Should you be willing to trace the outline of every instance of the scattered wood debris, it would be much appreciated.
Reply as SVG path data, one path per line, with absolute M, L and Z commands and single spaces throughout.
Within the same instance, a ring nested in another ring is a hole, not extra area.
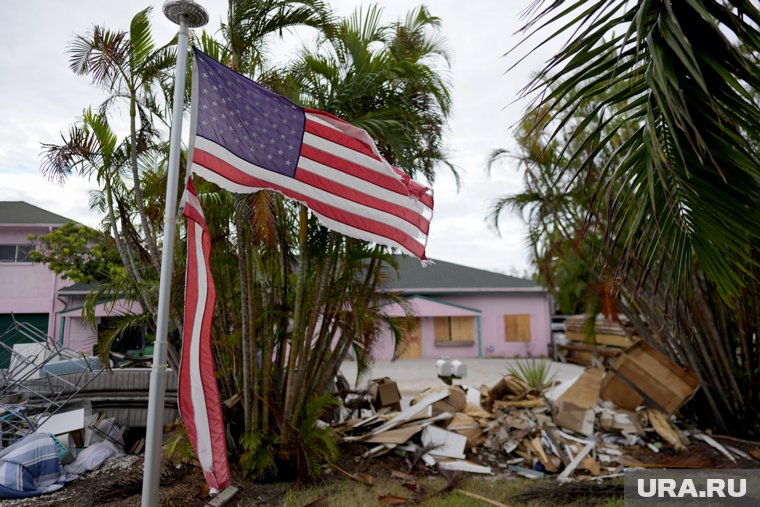
M 442 473 L 490 474 L 509 471 L 533 479 L 554 477 L 563 482 L 620 476 L 625 467 L 639 461 L 629 453 L 647 447 L 673 458 L 689 444 L 688 436 L 701 440 L 730 458 L 756 459 L 760 452 L 733 450 L 701 432 L 683 432 L 675 425 L 672 413 L 693 394 L 697 387 L 691 381 L 691 372 L 671 363 L 645 344 L 637 342 L 617 356 L 617 370 L 589 368 L 578 378 L 546 393 L 532 388 L 526 382 L 512 375 L 505 376 L 494 385 L 475 388 L 463 385 L 442 385 L 426 390 L 409 402 L 395 398 L 396 384 L 390 379 L 377 379 L 375 389 L 350 410 L 342 410 L 343 419 L 332 426 L 342 432 L 344 441 L 368 444 L 367 457 L 393 452 L 407 457 L 408 472 L 417 467 L 437 468 Z M 397 472 L 393 474 L 411 488 L 416 484 L 413 475 Z M 378 403 L 378 388 L 392 385 L 393 394 Z M 650 395 L 663 377 L 673 384 L 666 390 L 659 389 L 654 397 Z M 397 500 L 386 496 L 386 503 Z

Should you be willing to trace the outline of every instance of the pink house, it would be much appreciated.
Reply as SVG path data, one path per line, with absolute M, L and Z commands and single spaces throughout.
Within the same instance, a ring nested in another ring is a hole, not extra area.
M 423 268 L 417 259 L 397 255 L 398 274 L 389 270 L 386 288 L 402 294 L 405 302 L 387 305 L 383 310 L 386 315 L 394 319 L 406 337 L 406 346 L 396 354 L 401 359 L 450 357 L 454 358 L 487 357 L 546 356 L 549 350 L 551 332 L 550 297 L 545 289 L 528 280 L 442 261 L 434 261 L 433 265 Z M 390 328 L 386 326 L 375 355 L 376 359 L 391 359 L 395 353 Z
M 96 332 L 82 318 L 82 303 L 92 287 L 85 284 L 73 284 L 52 272 L 44 265 L 29 262 L 28 255 L 30 248 L 29 235 L 44 235 L 67 223 L 68 219 L 22 201 L 0 202 L 0 283 L 3 289 L 0 293 L 0 334 L 7 345 L 29 341 L 28 337 L 11 329 L 14 320 L 31 324 L 57 342 L 59 346 L 90 354 L 97 341 Z M 109 314 L 126 311 L 121 303 L 108 312 L 99 305 L 95 312 L 99 322 Z M 8 367 L 9 355 L 4 349 L 0 349 L 0 369 Z M 142 310 L 136 307 L 136 314 Z

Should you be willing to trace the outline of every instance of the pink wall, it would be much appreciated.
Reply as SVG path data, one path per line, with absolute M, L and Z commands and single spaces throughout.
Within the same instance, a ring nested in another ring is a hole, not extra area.
M 538 293 L 490 293 L 447 295 L 430 295 L 433 299 L 480 310 L 480 329 L 482 357 L 547 356 L 551 333 L 551 321 L 549 311 L 549 298 L 547 293 Z M 436 346 L 434 336 L 434 324 L 432 318 L 421 318 L 422 356 L 426 358 L 451 357 L 463 358 L 478 357 L 478 349 L 477 338 L 471 346 Z M 504 338 L 504 314 L 530 314 L 531 342 L 506 342 Z M 376 349 L 375 359 L 390 360 L 393 354 L 392 338 L 386 326 Z M 477 328 L 473 334 L 477 337 Z
M 97 338 L 95 333 L 89 325 L 83 319 L 76 317 L 64 317 L 64 333 L 63 346 L 70 349 L 88 354 L 93 353 L 93 346 L 97 343 Z
M 0 263 L 0 313 L 4 314 L 13 313 L 49 313 L 48 334 L 57 339 L 59 327 L 55 313 L 64 309 L 64 303 L 55 297 L 57 290 L 72 283 L 62 279 L 49 270 L 44 265 L 28 263 Z M 0 244 L 26 244 L 30 243 L 27 239 L 29 234 L 41 235 L 51 231 L 52 227 L 28 225 L 30 226 L 3 226 L 0 230 Z

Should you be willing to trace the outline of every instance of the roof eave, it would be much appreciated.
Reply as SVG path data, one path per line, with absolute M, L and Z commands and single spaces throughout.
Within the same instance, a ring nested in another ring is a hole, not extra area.
M 418 288 L 394 288 L 388 290 L 404 293 L 535 293 L 547 293 L 546 289 L 542 287 L 501 288 L 500 287 L 492 288 L 431 288 L 422 287 Z
M 6 227 L 29 228 L 40 228 L 59 227 L 65 225 L 67 223 L 4 223 L 0 222 L 0 227 Z

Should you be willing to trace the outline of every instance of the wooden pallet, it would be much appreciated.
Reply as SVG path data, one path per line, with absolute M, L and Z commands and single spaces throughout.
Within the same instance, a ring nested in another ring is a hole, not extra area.
M 640 337 L 631 329 L 619 322 L 607 319 L 596 318 L 593 337 L 590 341 L 586 331 L 586 315 L 575 315 L 567 318 L 565 322 L 565 335 L 569 342 L 558 346 L 563 358 L 567 361 L 586 366 L 605 364 L 621 355 L 623 351 L 640 341 Z

